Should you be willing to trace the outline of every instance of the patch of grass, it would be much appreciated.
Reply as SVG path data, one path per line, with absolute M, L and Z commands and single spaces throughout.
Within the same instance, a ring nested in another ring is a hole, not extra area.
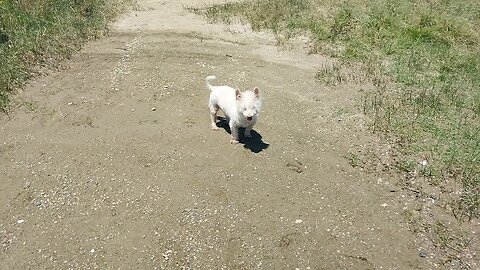
M 445 254 L 442 264 L 446 267 L 454 265 L 463 269 L 471 269 L 470 265 L 464 262 L 463 254 L 468 253 L 474 239 L 468 237 L 462 234 L 461 232 L 453 230 L 441 222 L 437 221 L 431 228 L 427 228 L 426 231 L 430 231 L 433 237 L 435 237 L 434 242 L 437 243 Z
M 22 85 L 32 74 L 33 66 L 52 66 L 60 59 L 69 57 L 73 53 L 78 50 L 85 41 L 96 38 L 104 34 L 107 29 L 107 23 L 125 7 L 131 0 L 114 1 L 110 0 L 80 0 L 76 1 L 58 0 L 39 0 L 35 1 L 17 0 L 2 0 L 0 6 L 0 109 L 6 112 L 9 104 L 9 94 L 16 88 Z
M 23 103 L 25 107 L 26 108 L 30 111 L 32 112 L 36 111 L 39 107 L 38 103 L 34 101 L 29 101 L 25 100 Z
M 325 67 L 321 69 L 317 70 L 315 77 L 317 81 L 318 81 L 326 85 L 334 86 L 342 83 L 346 80 L 345 75 L 342 71 L 340 66 L 333 64 L 335 65 Z
M 320 52 L 334 57 L 347 64 L 361 65 L 377 89 L 365 95 L 363 105 L 365 113 L 370 116 L 372 129 L 387 135 L 396 143 L 403 154 L 397 167 L 408 174 L 413 164 L 418 164 L 420 156 L 429 155 L 429 167 L 420 172 L 421 176 L 434 178 L 437 182 L 444 178 L 454 178 L 463 185 L 463 196 L 456 202 L 456 217 L 471 219 L 480 216 L 480 35 L 478 28 L 480 24 L 480 2 L 472 0 L 442 1 L 376 0 L 355 0 L 346 2 L 329 0 L 254 0 L 246 2 L 217 5 L 191 10 L 213 21 L 229 23 L 236 19 L 250 24 L 253 30 L 272 30 L 280 44 L 299 33 L 310 36 L 313 42 L 313 53 Z M 317 79 L 333 85 L 343 82 L 337 70 L 320 70 L 317 74 Z
M 254 31 L 267 30 L 273 31 L 276 36 L 279 43 L 289 38 L 294 36 L 296 30 L 302 26 L 296 25 L 301 22 L 309 6 L 309 0 L 281 0 L 273 1 L 269 1 L 258 1 L 234 3 L 228 3 L 220 5 L 214 5 L 201 8 L 185 7 L 193 13 L 204 15 L 210 22 L 220 22 L 228 24 L 232 23 L 236 19 L 243 23 L 249 23 Z M 289 31 L 285 31 L 285 29 L 293 30 L 293 32 Z
M 349 152 L 345 157 L 348 161 L 351 166 L 355 168 L 356 167 L 360 166 L 362 162 L 358 154 L 351 152 Z

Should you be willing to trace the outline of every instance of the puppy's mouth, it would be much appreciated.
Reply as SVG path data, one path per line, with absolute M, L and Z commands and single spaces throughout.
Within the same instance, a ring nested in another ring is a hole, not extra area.
M 249 121 L 250 121 L 254 118 L 250 116 L 250 117 L 245 118 Z

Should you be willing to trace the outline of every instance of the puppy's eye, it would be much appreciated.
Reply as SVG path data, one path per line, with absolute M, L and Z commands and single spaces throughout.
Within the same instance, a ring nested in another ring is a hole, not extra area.
M 245 111 L 248 109 L 246 108 L 241 109 L 244 111 Z

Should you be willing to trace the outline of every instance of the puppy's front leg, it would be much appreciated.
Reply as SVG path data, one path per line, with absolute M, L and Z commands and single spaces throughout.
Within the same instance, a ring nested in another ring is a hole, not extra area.
M 253 124 L 248 126 L 247 126 L 245 130 L 245 134 L 244 132 L 245 137 L 250 138 L 252 138 L 251 131 L 252 130 L 254 125 Z
M 237 144 L 239 143 L 238 128 L 237 126 L 232 123 L 230 123 L 231 137 L 232 137 L 230 143 L 233 144 Z

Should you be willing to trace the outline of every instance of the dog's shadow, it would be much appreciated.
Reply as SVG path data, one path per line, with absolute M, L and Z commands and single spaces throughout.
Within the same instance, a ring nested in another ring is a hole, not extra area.
M 254 130 L 251 131 L 251 133 L 252 137 L 250 138 L 245 137 L 244 134 L 245 129 L 240 127 L 239 132 L 239 137 L 240 143 L 244 145 L 244 148 L 248 149 L 253 152 L 255 153 L 259 153 L 269 147 L 268 143 L 263 142 L 262 137 L 259 133 Z M 225 131 L 231 134 L 231 131 L 229 126 L 224 117 L 217 117 L 218 120 L 217 125 L 219 127 L 225 129 Z

